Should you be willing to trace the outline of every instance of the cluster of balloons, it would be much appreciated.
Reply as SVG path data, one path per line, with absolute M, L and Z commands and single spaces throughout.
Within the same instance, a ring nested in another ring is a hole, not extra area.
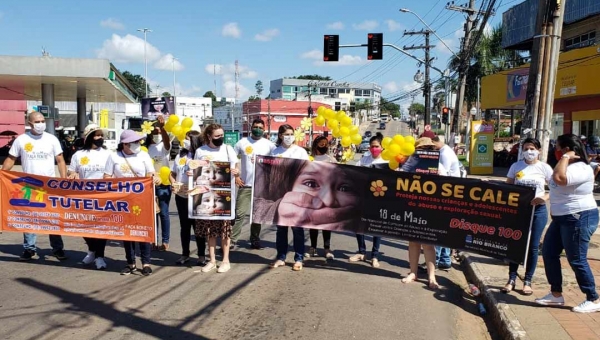
M 322 126 L 326 125 L 331 131 L 334 138 L 341 138 L 341 145 L 344 147 L 348 147 L 352 144 L 358 145 L 362 142 L 362 138 L 359 132 L 359 127 L 353 124 L 352 118 L 346 115 L 344 111 L 335 112 L 334 110 L 327 108 L 323 106 L 319 106 L 317 110 L 317 116 L 314 123 L 318 126 Z
M 180 144 L 182 144 L 188 131 L 190 131 L 193 125 L 193 121 L 191 118 L 187 117 L 182 120 L 179 125 L 179 116 L 173 114 L 169 115 L 168 119 L 164 126 L 165 131 L 172 134 L 174 136 L 179 140 Z
M 171 170 L 169 167 L 165 166 L 164 166 L 159 169 L 159 176 L 161 180 L 161 184 L 164 185 L 170 185 L 170 176 Z
M 382 146 L 384 149 L 381 154 L 381 156 L 384 160 L 389 161 L 389 165 L 390 169 L 394 170 L 396 169 L 407 160 L 407 158 L 415 152 L 415 140 L 413 136 L 403 136 L 398 134 L 393 137 L 387 137 L 383 138 L 382 142 Z

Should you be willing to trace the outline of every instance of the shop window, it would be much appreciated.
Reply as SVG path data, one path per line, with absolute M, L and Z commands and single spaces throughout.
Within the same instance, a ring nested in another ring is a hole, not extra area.
M 359 97 L 363 95 L 363 91 L 358 89 L 355 89 L 354 94 L 357 97 Z
M 318 92 L 322 95 L 327 95 L 328 93 L 328 89 L 326 88 L 320 88 L 320 92 Z
M 596 31 L 592 31 L 584 34 L 567 39 L 565 39 L 564 44 L 564 50 L 568 50 L 585 47 L 590 46 L 595 44 Z
M 362 93 L 363 91 L 363 96 L 366 97 L 372 96 L 371 95 L 371 90 L 363 90 Z

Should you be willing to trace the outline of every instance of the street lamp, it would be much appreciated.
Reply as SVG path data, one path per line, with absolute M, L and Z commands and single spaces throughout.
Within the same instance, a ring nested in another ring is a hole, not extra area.
M 400 12 L 406 13 L 410 13 L 416 16 L 440 41 L 454 56 L 454 57 L 458 58 L 458 57 L 450 47 L 446 44 L 442 38 L 438 36 L 436 32 L 417 14 L 414 12 L 406 8 L 402 8 L 401 7 Z
M 151 32 L 153 31 L 147 28 L 142 28 L 144 29 L 137 29 L 138 32 L 143 32 L 144 34 L 144 53 L 145 73 L 145 96 L 148 97 L 147 70 L 147 53 L 146 55 L 147 49 L 147 33 Z
M 175 61 L 179 59 L 176 59 L 178 58 L 172 57 L 172 61 L 173 79 L 173 96 L 176 96 L 176 87 L 175 70 Z

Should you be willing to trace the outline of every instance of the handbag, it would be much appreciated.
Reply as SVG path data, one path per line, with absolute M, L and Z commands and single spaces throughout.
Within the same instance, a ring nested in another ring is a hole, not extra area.
M 133 169 L 127 159 L 124 155 L 122 151 L 121 150 L 121 155 L 130 169 L 134 176 L 134 177 L 139 178 L 139 177 L 135 171 L 133 171 Z M 155 196 L 155 210 L 156 214 L 160 213 L 160 207 L 157 196 Z

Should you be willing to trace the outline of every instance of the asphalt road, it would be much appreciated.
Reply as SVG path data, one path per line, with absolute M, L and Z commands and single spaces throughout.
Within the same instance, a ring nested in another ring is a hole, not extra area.
M 247 249 L 248 228 L 244 228 L 240 249 L 232 254 L 232 269 L 226 274 L 198 273 L 199 267 L 173 265 L 180 253 L 179 228 L 174 201 L 171 205 L 171 249 L 167 252 L 153 252 L 152 258 L 154 273 L 148 277 L 138 275 L 120 276 L 119 272 L 125 265 L 124 251 L 119 242 L 109 242 L 106 253 L 109 268 L 104 272 L 84 267 L 79 262 L 85 255 L 85 242 L 78 238 L 64 238 L 69 259 L 61 263 L 50 255 L 48 237 L 41 235 L 38 239 L 42 259 L 26 263 L 18 262 L 22 249 L 22 235 L 15 233 L 0 233 L 0 339 L 327 339 L 490 339 L 485 322 L 477 315 L 475 302 L 464 292 L 466 283 L 460 270 L 440 271 L 437 276 L 442 289 L 435 291 L 427 289 L 425 275 L 417 282 L 403 285 L 399 279 L 408 273 L 407 243 L 384 238 L 382 244 L 381 268 L 371 268 L 370 262 L 350 263 L 346 259 L 357 250 L 354 235 L 334 233 L 331 240 L 336 259 L 327 261 L 320 257 L 306 260 L 304 271 L 294 273 L 289 266 L 270 270 L 267 266 L 275 256 L 275 227 L 263 228 L 262 237 L 267 248 L 259 251 Z M 402 130 L 402 123 L 394 122 L 388 126 L 389 132 Z

